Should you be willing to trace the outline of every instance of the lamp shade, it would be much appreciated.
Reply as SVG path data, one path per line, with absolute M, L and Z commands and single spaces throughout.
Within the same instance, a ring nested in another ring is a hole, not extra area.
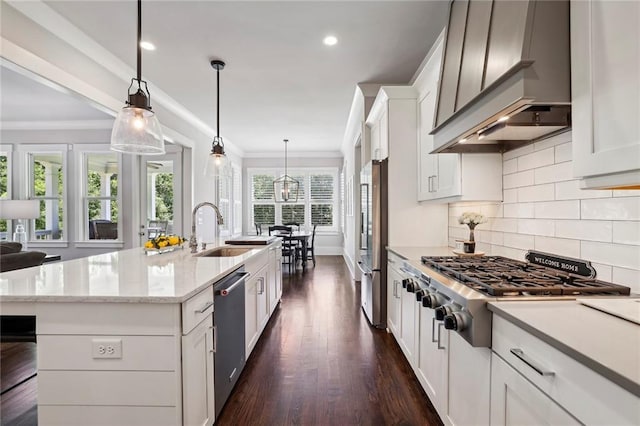
M 111 136 L 111 149 L 115 151 L 126 153 L 134 153 L 150 155 L 159 155 L 165 153 L 163 136 L 160 124 L 153 112 L 147 109 L 129 106 L 125 106 L 120 112 L 116 118 Z
M 39 200 L 0 200 L 0 219 L 34 219 L 40 216 Z
M 212 152 L 208 157 L 204 173 L 206 177 L 215 178 L 213 177 L 229 176 L 230 172 L 229 163 L 227 157 L 224 153 L 222 154 L 217 154 Z

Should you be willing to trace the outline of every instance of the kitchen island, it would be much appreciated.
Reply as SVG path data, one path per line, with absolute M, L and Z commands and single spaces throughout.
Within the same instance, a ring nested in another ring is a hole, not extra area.
M 149 256 L 138 248 L 8 272 L 0 274 L 0 307 L 2 315 L 34 316 L 36 324 L 38 379 L 38 424 L 128 424 L 180 425 L 214 423 L 213 366 L 214 343 L 212 316 L 214 312 L 213 284 L 243 266 L 252 275 L 245 286 L 247 327 L 251 327 L 251 349 L 282 294 L 277 251 L 280 240 L 268 245 L 247 247 L 246 253 L 228 257 L 207 257 L 205 253 L 191 254 L 187 248 Z M 248 336 L 248 330 L 237 330 Z

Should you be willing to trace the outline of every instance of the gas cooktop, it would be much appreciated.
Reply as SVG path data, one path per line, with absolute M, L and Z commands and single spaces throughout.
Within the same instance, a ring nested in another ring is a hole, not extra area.
M 440 256 L 436 257 L 424 256 L 421 259 L 423 264 L 450 278 L 454 279 L 471 288 L 484 294 L 492 296 L 552 296 L 629 295 L 631 290 L 627 287 L 570 273 L 539 265 L 497 256 L 467 257 L 463 258 L 455 256 Z

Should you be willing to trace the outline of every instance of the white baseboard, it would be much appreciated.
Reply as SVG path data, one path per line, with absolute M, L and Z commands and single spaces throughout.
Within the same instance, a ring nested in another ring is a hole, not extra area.
M 349 269 L 352 281 L 355 280 L 355 265 L 353 260 L 349 255 L 349 254 L 346 249 L 343 248 L 342 253 L 342 255 Z
M 343 254 L 343 250 L 342 247 L 337 247 L 325 246 L 321 247 L 316 245 L 315 250 L 315 254 L 318 255 L 338 255 L 338 256 Z

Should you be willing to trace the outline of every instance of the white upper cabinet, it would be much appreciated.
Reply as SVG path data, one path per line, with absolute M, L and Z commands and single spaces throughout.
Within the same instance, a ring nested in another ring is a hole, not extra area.
M 574 176 L 583 178 L 582 188 L 608 188 L 640 186 L 640 1 L 605 1 L 601 0 L 587 1 L 571 1 L 571 51 L 573 154 Z
M 434 138 L 430 133 L 434 126 L 434 121 L 438 96 L 438 79 L 442 58 L 442 37 L 436 44 L 425 66 L 413 85 L 419 94 L 418 103 L 418 186 L 417 201 L 438 200 L 442 202 L 461 201 L 502 201 L 502 155 L 498 153 L 494 154 L 430 154 L 434 148 Z
M 383 160 L 389 157 L 390 142 L 395 145 L 408 142 L 406 133 L 409 125 L 415 129 L 415 110 L 416 94 L 411 86 L 382 86 L 376 98 L 366 121 L 366 125 L 370 130 L 371 154 L 371 160 Z M 412 138 L 415 142 L 415 133 Z

